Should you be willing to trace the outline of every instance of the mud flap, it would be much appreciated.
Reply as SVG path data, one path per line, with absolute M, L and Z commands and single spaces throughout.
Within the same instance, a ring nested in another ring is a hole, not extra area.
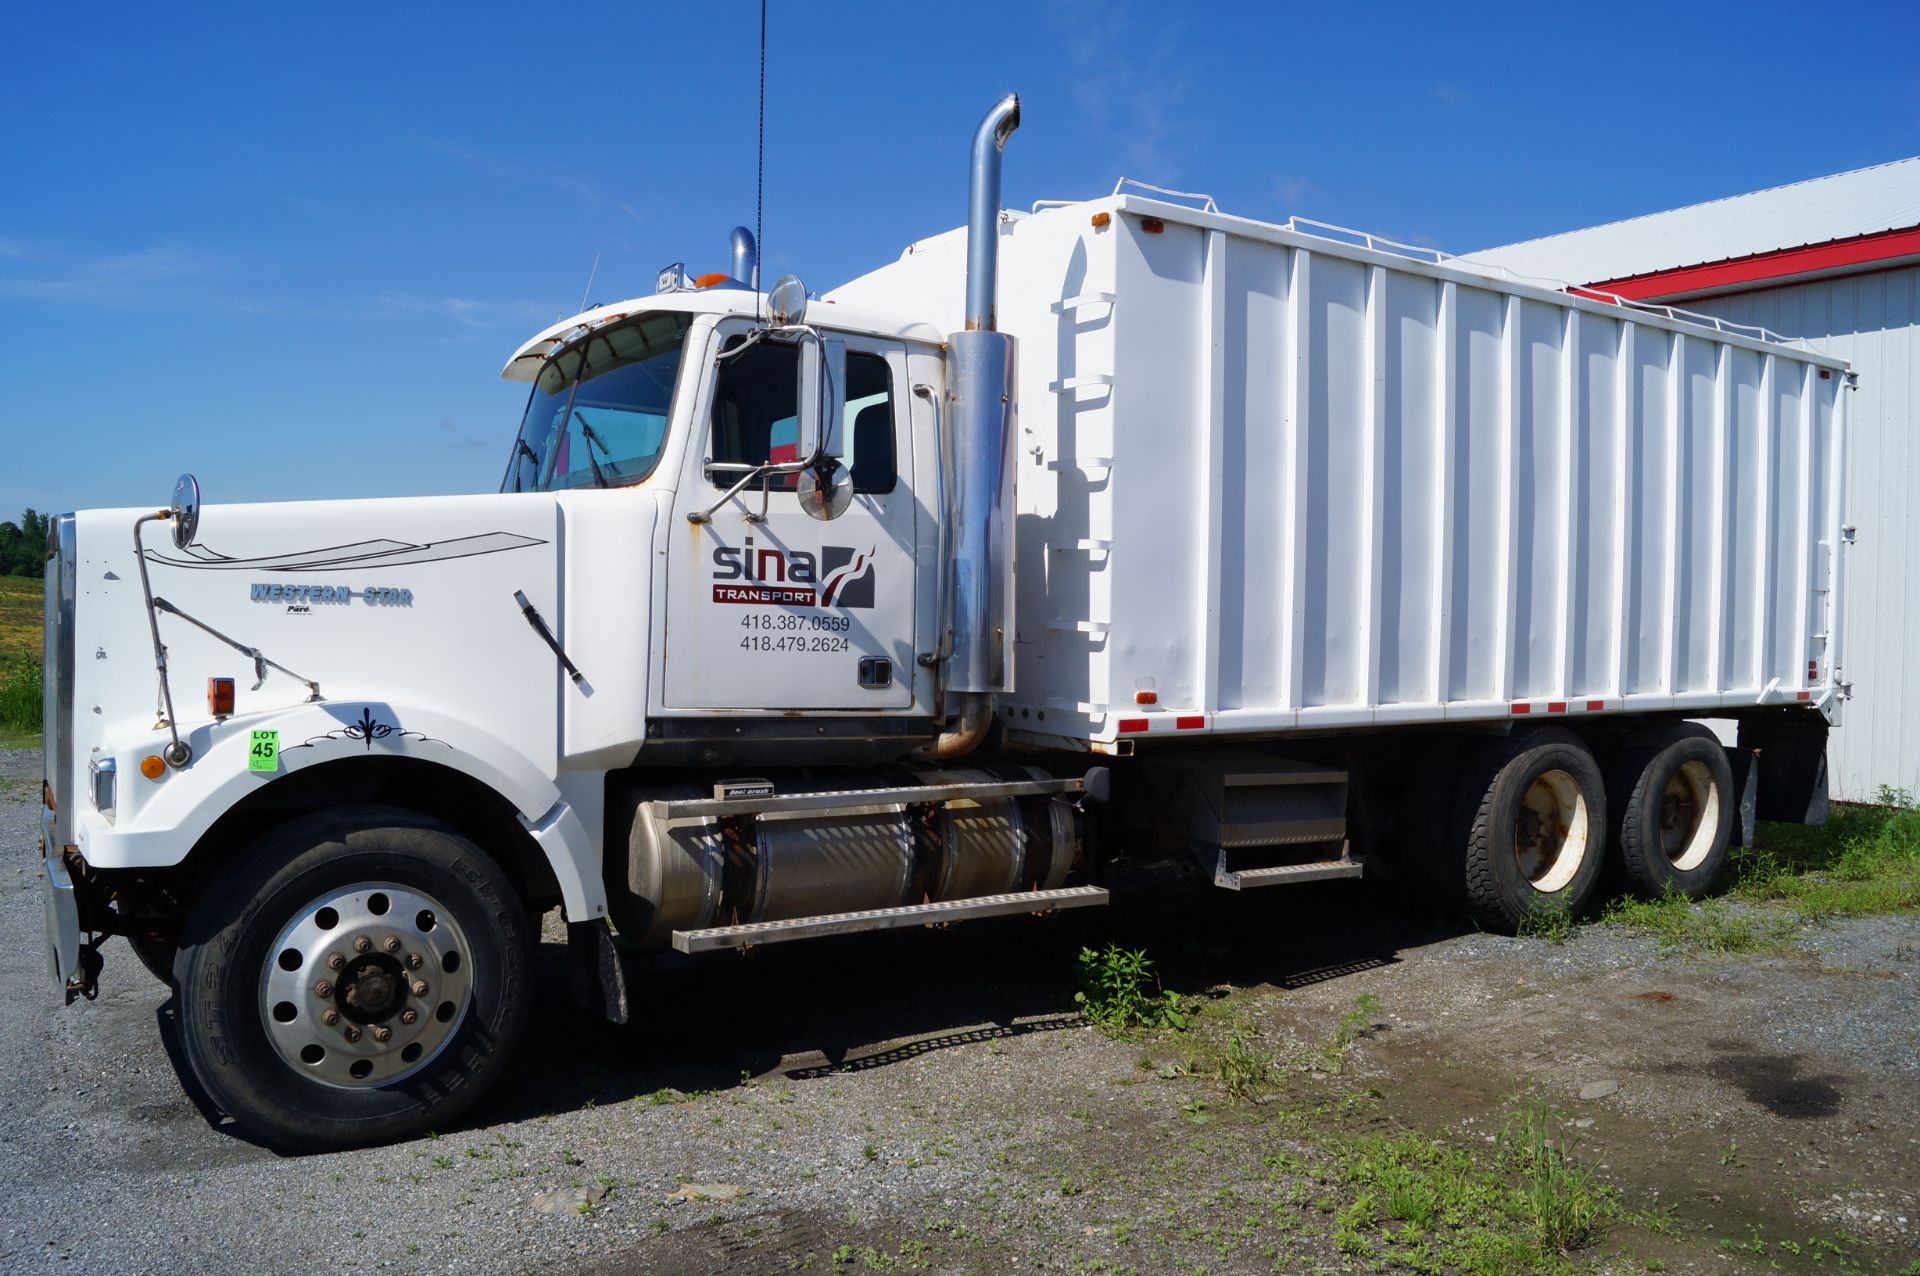
M 1738 807 L 1739 828 L 1742 847 L 1750 851 L 1754 846 L 1758 804 L 1758 787 L 1760 770 L 1758 750 L 1749 751 L 1729 747 L 1726 751 L 1735 786 L 1740 792 Z
M 585 1009 L 615 1024 L 627 1024 L 629 1012 L 623 969 L 608 923 L 602 918 L 590 921 L 568 923 L 568 956 L 571 990 L 575 1000 Z

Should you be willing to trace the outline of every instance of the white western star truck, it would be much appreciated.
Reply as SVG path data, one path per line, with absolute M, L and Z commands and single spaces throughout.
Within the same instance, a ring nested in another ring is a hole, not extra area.
M 820 298 L 790 278 L 761 293 L 752 235 L 736 230 L 730 275 L 662 271 L 656 294 L 585 311 L 526 342 L 504 368 L 530 395 L 498 495 L 206 507 L 185 478 L 171 508 L 64 515 L 46 575 L 45 922 L 56 987 L 91 998 L 115 934 L 176 991 L 179 1054 L 210 1100 L 256 1136 L 289 1149 L 348 1146 L 443 1126 L 499 1074 L 527 1018 L 535 918 L 561 906 L 579 992 L 616 1021 L 627 1013 L 626 949 L 700 952 L 862 930 L 1097 905 L 1131 882 L 1243 890 L 1393 869 L 1443 885 L 1490 928 L 1592 901 L 1609 859 L 1634 888 L 1705 894 L 1722 871 L 1737 817 L 1824 818 L 1824 734 L 1839 705 L 1846 365 L 1756 331 L 1543 284 L 1314 223 L 1261 224 L 1168 191 L 1001 211 L 999 155 L 1019 116 L 1008 96 L 973 137 L 969 223 Z M 1739 745 L 1728 750 L 1694 718 L 1736 720 Z

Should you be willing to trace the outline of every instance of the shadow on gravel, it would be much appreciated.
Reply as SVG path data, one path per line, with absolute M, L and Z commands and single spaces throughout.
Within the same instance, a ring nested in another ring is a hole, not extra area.
M 1102 910 L 831 939 L 691 958 L 674 955 L 631 961 L 627 970 L 632 1022 L 618 1028 L 580 1012 L 566 997 L 565 945 L 544 944 L 541 959 L 544 992 L 516 1067 L 466 1124 L 516 1120 L 624 1100 L 666 1089 L 688 1092 L 722 1089 L 774 1073 L 794 1081 L 887 1066 L 939 1049 L 1079 1026 L 1072 1009 L 1074 958 L 1082 947 L 1113 943 L 1146 950 L 1166 988 L 1186 993 L 1225 986 L 1299 988 L 1397 962 L 1400 953 L 1463 933 L 1464 926 L 1425 915 L 1366 884 L 1328 883 L 1246 895 L 1217 892 L 1160 902 L 1127 902 Z

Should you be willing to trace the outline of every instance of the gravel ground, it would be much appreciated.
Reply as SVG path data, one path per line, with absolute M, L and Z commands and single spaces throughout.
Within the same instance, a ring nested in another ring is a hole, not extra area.
M 560 993 L 557 943 L 543 951 L 551 987 L 513 1074 L 461 1126 L 429 1139 L 348 1154 L 285 1158 L 244 1142 L 189 1102 L 160 1044 L 168 996 L 119 942 L 109 944 L 100 1000 L 63 1010 L 45 975 L 37 876 L 38 755 L 0 752 L 0 1093 L 14 1118 L 0 1127 L 0 1270 L 77 1272 L 324 1271 L 661 1273 L 907 1270 L 1366 1270 L 1330 1241 L 1332 1203 L 1270 1169 L 1281 1150 L 1310 1163 L 1335 1141 L 1371 1131 L 1421 1131 L 1468 1146 L 1493 1139 L 1520 1094 L 1552 1102 L 1583 1141 L 1579 1153 L 1631 1212 L 1672 1209 L 1673 1232 L 1616 1224 L 1572 1265 L 1606 1271 L 1906 1270 L 1920 1249 L 1920 917 L 1870 918 L 1812 932 L 1793 956 L 1699 959 L 1662 956 L 1646 938 L 1590 927 L 1566 945 L 1485 936 L 1430 922 L 1362 884 L 1334 883 L 1159 907 L 801 944 L 634 970 L 635 1024 L 619 1030 L 572 1013 Z M 1285 1070 L 1323 1100 L 1324 1128 L 1281 1117 L 1279 1104 L 1227 1106 L 1209 1078 L 1182 1075 L 1180 1036 L 1115 1042 L 1068 1014 L 1073 953 L 1110 938 L 1148 947 L 1171 988 L 1201 996 L 1276 1060 L 1305 1058 L 1353 1013 L 1340 1075 Z M 1844 1247 L 1836 1261 L 1738 1248 L 1754 1234 Z

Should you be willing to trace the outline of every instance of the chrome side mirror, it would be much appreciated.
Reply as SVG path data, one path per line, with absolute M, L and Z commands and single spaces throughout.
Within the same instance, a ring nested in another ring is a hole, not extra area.
M 850 475 L 846 467 L 837 460 L 830 458 L 799 472 L 796 485 L 800 508 L 814 519 L 830 521 L 844 514 L 849 507 L 853 493 Z
M 804 323 L 808 300 L 806 286 L 796 275 L 786 274 L 777 281 L 767 295 L 767 309 L 770 322 L 777 327 L 792 327 Z
M 184 551 L 192 545 L 196 537 L 201 498 L 197 481 L 191 473 L 180 475 L 174 488 L 171 505 L 172 537 L 177 549 Z
M 845 383 L 846 345 L 843 339 L 825 338 L 818 342 L 817 353 L 809 352 L 803 344 L 799 367 L 798 406 L 796 459 L 808 466 L 840 453 L 840 426 L 845 413 Z

